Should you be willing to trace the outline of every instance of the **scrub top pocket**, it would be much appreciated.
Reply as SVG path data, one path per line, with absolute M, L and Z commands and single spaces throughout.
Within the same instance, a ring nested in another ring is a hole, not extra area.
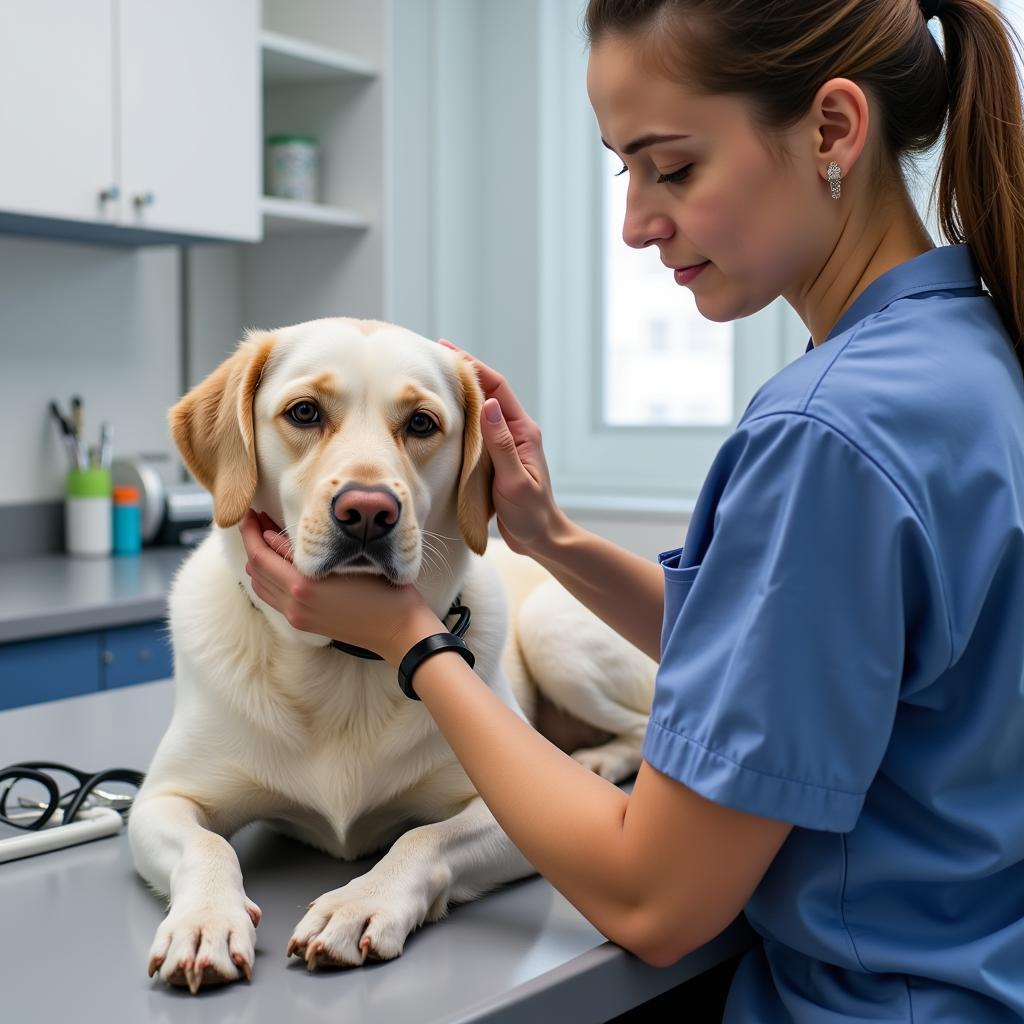
M 694 582 L 700 570 L 701 565 L 680 566 L 683 556 L 683 548 L 679 547 L 658 554 L 658 561 L 662 568 L 665 579 L 664 612 L 661 635 L 661 651 L 664 652 L 668 633 L 678 617 Z

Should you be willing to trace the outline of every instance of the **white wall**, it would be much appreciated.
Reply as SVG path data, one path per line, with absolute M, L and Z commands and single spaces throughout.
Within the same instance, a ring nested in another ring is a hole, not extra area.
M 88 440 L 96 442 L 100 421 L 108 418 L 115 427 L 115 453 L 170 452 L 165 411 L 178 395 L 179 347 L 178 251 L 170 247 L 134 250 L 0 236 L 0 439 L 0 505 L 56 500 L 62 493 L 67 460 L 47 405 L 55 398 L 66 411 L 71 393 L 83 396 Z
M 510 5 L 494 0 L 397 0 L 393 88 L 411 100 L 395 111 L 392 212 L 403 228 L 393 258 L 394 280 L 388 304 L 397 319 L 424 333 L 449 337 L 500 368 L 512 380 L 524 404 L 536 414 L 539 404 L 537 221 L 538 93 L 534 67 L 538 44 L 538 0 Z M 116 452 L 174 452 L 166 429 L 166 411 L 181 392 L 181 332 L 180 253 L 175 247 L 122 249 L 0 236 L 0 432 L 19 443 L 0 445 L 0 505 L 55 500 L 60 496 L 66 458 L 46 407 L 52 397 L 63 403 L 76 391 L 85 397 L 90 437 L 105 416 L 116 425 Z M 187 282 L 190 384 L 198 381 L 235 347 L 245 326 L 274 326 L 272 322 L 248 323 L 244 311 L 258 305 L 244 293 L 243 250 L 233 246 L 201 246 L 188 249 Z M 577 522 L 645 555 L 682 543 L 684 523 L 679 515 L 596 514 L 570 509 Z

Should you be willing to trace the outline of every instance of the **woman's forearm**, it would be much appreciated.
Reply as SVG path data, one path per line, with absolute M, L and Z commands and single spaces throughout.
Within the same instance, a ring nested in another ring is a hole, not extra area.
M 414 687 L 475 787 L 507 835 L 541 874 L 608 938 L 631 950 L 645 912 L 645 879 L 630 865 L 624 823 L 629 798 L 622 790 L 589 770 L 546 740 L 484 684 L 456 653 L 442 652 L 426 660 L 415 672 Z
M 562 515 L 543 548 L 533 551 L 531 556 L 549 571 L 579 600 L 623 637 L 656 661 L 660 660 L 660 642 L 664 605 L 664 578 L 660 565 L 632 553 L 581 527 Z

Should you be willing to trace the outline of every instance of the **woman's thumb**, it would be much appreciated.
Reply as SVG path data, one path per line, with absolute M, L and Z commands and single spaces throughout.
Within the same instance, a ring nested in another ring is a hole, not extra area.
M 482 414 L 482 429 L 484 441 L 495 468 L 495 472 L 499 474 L 521 469 L 521 463 L 519 459 L 514 439 L 503 417 L 499 402 L 492 398 L 484 403 Z

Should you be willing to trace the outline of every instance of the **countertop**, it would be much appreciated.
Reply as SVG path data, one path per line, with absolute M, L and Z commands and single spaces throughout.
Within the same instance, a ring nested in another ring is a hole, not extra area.
M 713 941 L 669 968 L 652 968 L 606 939 L 539 875 L 520 881 L 453 909 L 445 920 L 416 930 L 398 959 L 351 969 L 308 972 L 299 960 L 284 957 L 288 938 L 310 900 L 365 872 L 374 861 L 342 862 L 257 824 L 242 829 L 231 841 L 239 855 L 248 895 L 262 908 L 252 982 L 204 990 L 196 997 L 146 976 L 147 953 L 165 908 L 134 871 L 126 833 L 0 865 L 0 947 L 3 953 L 4 1019 L 49 1022 L 182 1022 L 381 1021 L 390 1024 L 481 1021 L 526 1024 L 542 1021 L 601 1022 L 682 983 L 749 946 L 753 934 L 741 917 Z M 0 712 L 0 747 L 4 761 L 55 759 L 89 771 L 118 765 L 145 770 L 168 722 L 173 704 L 173 684 L 165 681 Z
M 54 554 L 0 562 L 0 643 L 148 621 L 165 617 L 167 610 L 167 597 L 173 576 L 192 548 L 170 546 L 144 548 L 140 555 L 87 558 Z

